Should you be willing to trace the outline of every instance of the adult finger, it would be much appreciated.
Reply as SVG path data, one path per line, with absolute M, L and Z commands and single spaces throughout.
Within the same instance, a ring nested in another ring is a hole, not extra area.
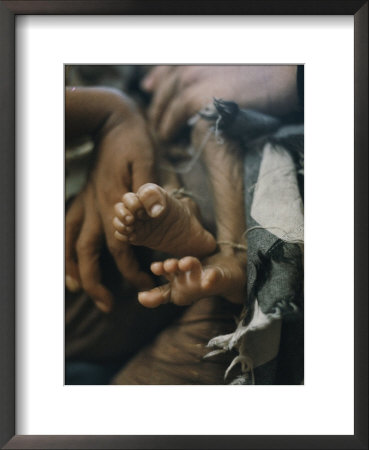
M 80 275 L 83 288 L 95 303 L 98 308 L 104 312 L 110 312 L 113 305 L 113 298 L 111 294 L 101 283 L 101 273 L 99 263 L 100 253 L 103 240 L 103 231 L 101 222 L 97 213 L 92 208 L 86 209 L 86 212 L 81 232 L 77 241 L 77 251 Z
M 162 140 L 168 141 L 175 137 L 179 132 L 182 129 L 187 125 L 188 119 L 194 115 L 201 107 L 201 100 L 198 99 L 197 92 L 192 88 L 187 88 L 169 104 L 163 116 L 159 129 L 159 135 Z
M 77 196 L 66 213 L 65 230 L 65 283 L 68 290 L 72 292 L 76 292 L 82 288 L 77 260 L 76 245 L 77 240 L 82 226 L 84 214 L 84 208 L 81 196 Z
M 142 290 L 142 286 L 152 287 L 154 283 L 152 277 L 148 274 L 142 271 L 139 264 L 136 256 L 130 244 L 118 240 L 114 235 L 115 229 L 113 225 L 113 220 L 115 215 L 114 206 L 116 204 L 100 200 L 98 203 L 101 216 L 103 223 L 103 228 L 108 249 L 114 260 L 118 270 L 125 279 L 135 287 Z M 145 168 L 137 171 L 140 173 L 144 172 Z M 136 183 L 140 183 L 139 179 L 136 178 Z M 120 190 L 119 192 L 125 194 L 124 190 Z M 150 173 L 151 169 L 146 169 Z
M 157 128 L 161 118 L 168 104 L 171 100 L 176 94 L 178 86 L 178 80 L 176 71 L 171 73 L 167 75 L 165 82 L 161 83 L 155 91 L 149 110 L 148 114 L 150 121 L 155 129 Z
M 160 82 L 171 72 L 177 67 L 173 65 L 170 66 L 166 65 L 161 65 L 155 67 L 145 76 L 141 82 L 141 88 L 147 92 L 153 92 L 157 87 Z
M 113 239 L 108 244 L 108 248 L 114 259 L 118 269 L 124 278 L 138 290 L 143 290 L 152 288 L 154 285 L 154 281 L 150 275 L 142 271 L 131 245 L 122 242 L 113 237 Z

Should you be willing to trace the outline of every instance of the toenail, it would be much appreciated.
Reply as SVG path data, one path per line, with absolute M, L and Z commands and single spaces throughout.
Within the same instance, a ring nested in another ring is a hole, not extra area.
M 159 204 L 156 204 L 151 208 L 150 212 L 152 217 L 156 217 L 162 212 L 164 208 L 163 206 Z

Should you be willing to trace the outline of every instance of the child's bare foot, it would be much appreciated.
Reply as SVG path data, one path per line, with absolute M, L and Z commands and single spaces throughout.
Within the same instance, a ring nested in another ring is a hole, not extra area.
M 169 259 L 163 262 L 156 262 L 151 265 L 151 269 L 153 273 L 159 276 L 163 275 L 168 279 L 169 283 L 155 288 L 149 291 L 139 293 L 138 298 L 141 304 L 146 307 L 155 308 L 161 304 L 171 302 L 181 306 L 188 305 L 202 298 L 217 295 L 222 296 L 234 303 L 242 303 L 245 284 L 246 282 L 246 271 L 241 261 L 237 257 L 225 255 L 219 253 L 208 259 L 209 264 L 204 266 L 201 263 L 197 258 L 189 256 L 179 259 Z
M 155 184 L 149 183 L 140 187 L 136 194 L 131 192 L 125 194 L 121 202 L 115 205 L 116 216 L 113 221 L 115 229 L 115 237 L 119 240 L 161 251 L 180 257 L 189 254 L 199 257 L 203 257 L 212 253 L 216 247 L 215 239 L 209 232 L 204 229 L 197 218 L 196 206 L 190 198 L 184 198 L 179 200 L 171 196 L 162 188 Z

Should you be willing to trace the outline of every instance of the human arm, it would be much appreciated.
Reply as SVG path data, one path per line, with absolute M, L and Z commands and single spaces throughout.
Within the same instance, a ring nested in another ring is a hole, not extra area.
M 297 81 L 296 80 L 297 66 L 291 65 L 268 66 L 256 65 L 229 65 L 217 66 L 209 65 L 207 66 L 157 66 L 146 75 L 142 82 L 142 88 L 153 95 L 149 112 L 149 116 L 153 126 L 157 131 L 161 139 L 166 140 L 173 139 L 187 123 L 189 118 L 217 98 L 236 101 L 241 107 L 254 109 L 269 114 L 280 116 L 293 112 L 298 109 Z
M 152 286 L 151 277 L 142 271 L 130 246 L 121 246 L 114 238 L 114 229 L 112 223 L 114 215 L 114 206 L 126 191 L 137 190 L 143 183 L 154 181 L 154 152 L 152 142 L 144 120 L 130 99 L 117 91 L 101 88 L 68 88 L 66 92 L 66 143 L 82 136 L 89 135 L 94 139 L 96 146 L 95 160 L 85 189 L 78 195 L 68 212 L 66 218 L 66 285 L 71 290 L 77 290 L 82 287 L 103 311 L 110 311 L 112 306 L 112 296 L 101 283 L 101 271 L 99 265 L 99 258 L 101 249 L 105 242 L 119 270 L 126 280 L 139 288 Z

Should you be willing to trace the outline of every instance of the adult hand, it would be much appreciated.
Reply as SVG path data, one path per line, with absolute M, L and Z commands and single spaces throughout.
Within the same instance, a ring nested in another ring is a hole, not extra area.
M 153 94 L 152 102 L 149 111 L 149 117 L 160 138 L 164 140 L 171 140 L 187 124 L 187 120 L 198 111 L 212 102 L 213 98 L 219 98 L 236 101 L 240 106 L 254 109 L 274 115 L 282 115 L 297 109 L 298 102 L 296 78 L 297 66 L 262 66 L 258 65 L 218 66 L 157 66 L 146 75 L 142 82 L 142 88 L 146 91 Z
M 103 228 L 100 216 L 97 209 L 95 195 L 92 183 L 88 183 L 85 188 L 74 200 L 67 212 L 66 219 L 66 246 L 65 250 L 66 270 L 66 285 L 69 290 L 73 292 L 77 291 L 83 288 L 88 295 L 92 298 L 98 308 L 106 313 L 111 310 L 113 303 L 113 299 L 111 294 L 101 282 L 101 272 L 99 264 L 101 249 L 104 242 L 104 237 Z
M 151 276 L 141 270 L 131 247 L 115 239 L 112 222 L 114 215 L 114 206 L 126 192 L 131 190 L 136 191 L 141 185 L 155 180 L 153 172 L 154 163 L 153 146 L 143 120 L 137 113 L 121 121 L 116 118 L 102 130 L 98 138 L 97 159 L 89 180 L 84 190 L 76 198 L 67 213 L 66 220 L 66 285 L 70 290 L 75 291 L 82 287 L 102 311 L 107 312 L 111 310 L 113 302 L 112 295 L 101 282 L 101 271 L 99 265 L 99 259 L 102 246 L 105 242 L 119 270 L 125 279 L 140 289 L 152 288 L 153 284 Z

